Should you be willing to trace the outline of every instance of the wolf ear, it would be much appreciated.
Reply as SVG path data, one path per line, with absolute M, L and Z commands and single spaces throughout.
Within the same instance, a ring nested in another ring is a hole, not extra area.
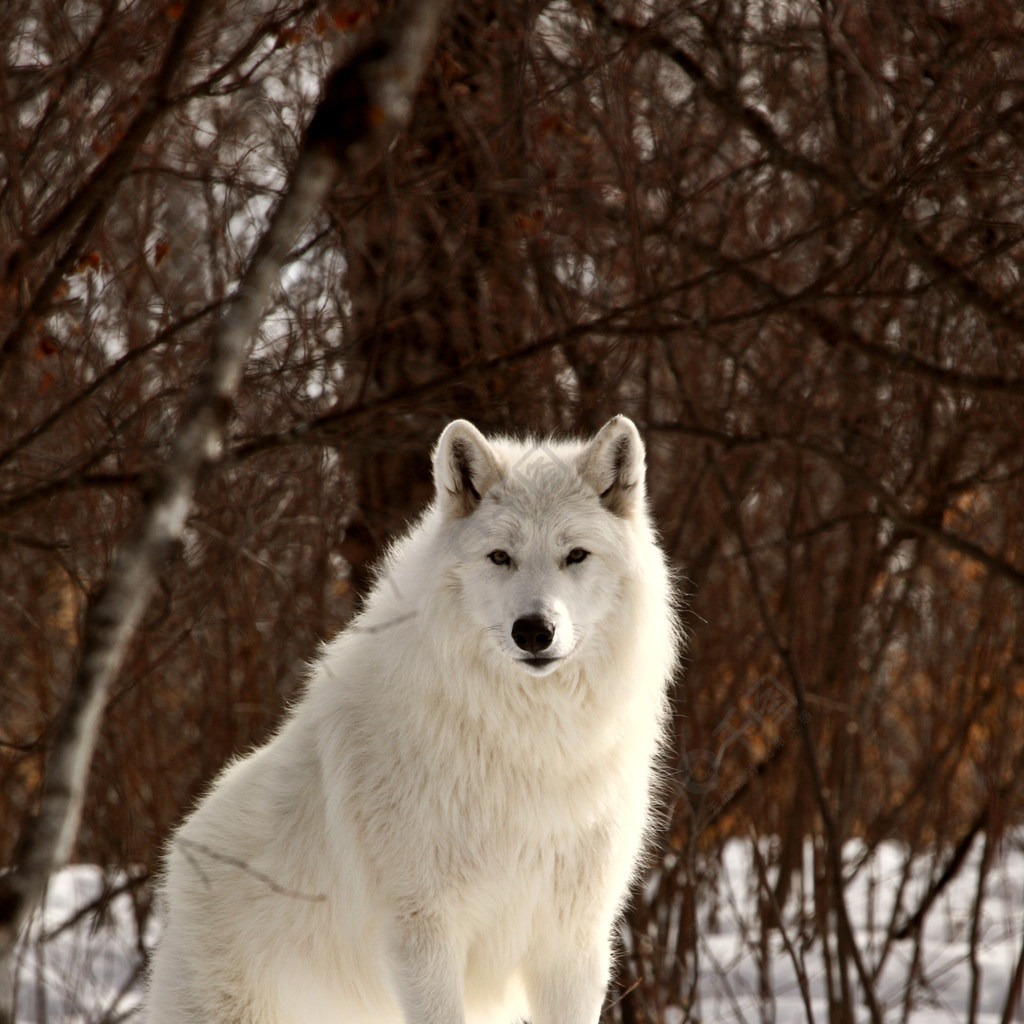
M 614 417 L 599 431 L 580 458 L 580 475 L 596 491 L 603 505 L 616 515 L 626 517 L 633 514 L 640 508 L 644 494 L 645 467 L 643 442 L 634 423 L 625 416 L 619 415 Z
M 483 495 L 501 478 L 501 470 L 493 449 L 477 428 L 467 421 L 459 419 L 449 424 L 439 438 L 433 457 L 433 474 L 438 500 L 443 503 L 453 517 L 459 518 L 469 515 L 478 505 Z

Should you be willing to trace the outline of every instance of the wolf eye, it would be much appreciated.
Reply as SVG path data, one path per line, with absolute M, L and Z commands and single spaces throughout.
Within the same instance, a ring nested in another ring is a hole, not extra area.
M 507 552 L 500 549 L 496 549 L 488 554 L 488 559 L 494 564 L 503 566 L 510 564 L 511 559 Z
M 570 551 L 566 557 L 566 564 L 572 564 L 581 562 L 587 558 L 589 554 L 588 551 L 580 547 L 575 547 Z

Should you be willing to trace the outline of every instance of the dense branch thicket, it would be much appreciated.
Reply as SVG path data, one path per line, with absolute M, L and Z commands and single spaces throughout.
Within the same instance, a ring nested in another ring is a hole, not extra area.
M 1014 0 L 913 0 L 907 4 L 460 0 L 418 97 L 415 123 L 376 170 L 341 190 L 295 250 L 243 380 L 223 466 L 209 478 L 109 704 L 76 856 L 98 864 L 152 864 L 167 829 L 226 757 L 266 735 L 301 681 L 303 659 L 346 620 L 383 542 L 429 497 L 427 446 L 450 416 L 469 416 L 483 428 L 589 431 L 617 410 L 633 415 L 648 437 L 654 510 L 685 587 L 692 640 L 677 690 L 666 858 L 634 910 L 621 992 L 609 1012 L 625 1021 L 657 1019 L 668 1005 L 691 1009 L 699 886 L 727 835 L 771 835 L 772 901 L 782 905 L 814 837 L 814 900 L 835 928 L 836 981 L 871 988 L 843 929 L 843 841 L 894 839 L 957 870 L 957 854 L 981 835 L 993 845 L 1024 811 L 1024 443 L 1024 18 Z M 0 591 L 3 601 L 0 784 L 5 795 L 0 846 L 6 859 L 34 794 L 52 721 L 79 653 L 79 613 L 148 491 L 215 320 L 288 173 L 332 51 L 352 44 L 383 13 L 368 1 L 207 4 L 187 46 L 171 48 L 181 4 L 8 0 L 0 14 Z M 837 987 L 833 1019 L 852 1019 Z
M 115 551 L 102 584 L 86 602 L 79 639 L 76 672 L 53 724 L 35 810 L 25 817 L 15 849 L 12 869 L 0 875 L 0 1022 L 5 1020 L 14 970 L 9 969 L 33 913 L 44 903 L 49 880 L 69 862 L 78 834 L 103 713 L 168 556 L 180 547 L 202 473 L 218 460 L 224 448 L 225 430 L 253 337 L 276 288 L 283 262 L 337 183 L 353 183 L 384 154 L 410 118 L 413 97 L 432 54 L 437 29 L 448 0 L 404 0 L 364 44 L 331 71 L 305 133 L 285 187 L 211 333 L 209 349 L 173 431 L 168 450 L 150 480 L 137 526 Z M 176 66 L 190 43 L 203 8 L 193 0 L 181 9 L 145 109 L 157 107 L 168 97 Z M 148 130 L 147 118 L 139 117 L 140 136 Z

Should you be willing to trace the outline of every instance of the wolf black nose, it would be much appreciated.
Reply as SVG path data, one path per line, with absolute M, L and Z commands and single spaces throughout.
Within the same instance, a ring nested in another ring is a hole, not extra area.
M 554 625 L 540 616 L 526 616 L 516 620 L 513 625 L 511 635 L 518 648 L 536 655 L 550 646 L 554 637 Z

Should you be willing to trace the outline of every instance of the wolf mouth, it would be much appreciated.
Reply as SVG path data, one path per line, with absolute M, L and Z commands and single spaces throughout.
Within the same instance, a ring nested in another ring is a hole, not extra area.
M 520 663 L 534 669 L 544 668 L 562 660 L 560 657 L 550 657 L 546 658 L 532 658 L 520 659 Z

